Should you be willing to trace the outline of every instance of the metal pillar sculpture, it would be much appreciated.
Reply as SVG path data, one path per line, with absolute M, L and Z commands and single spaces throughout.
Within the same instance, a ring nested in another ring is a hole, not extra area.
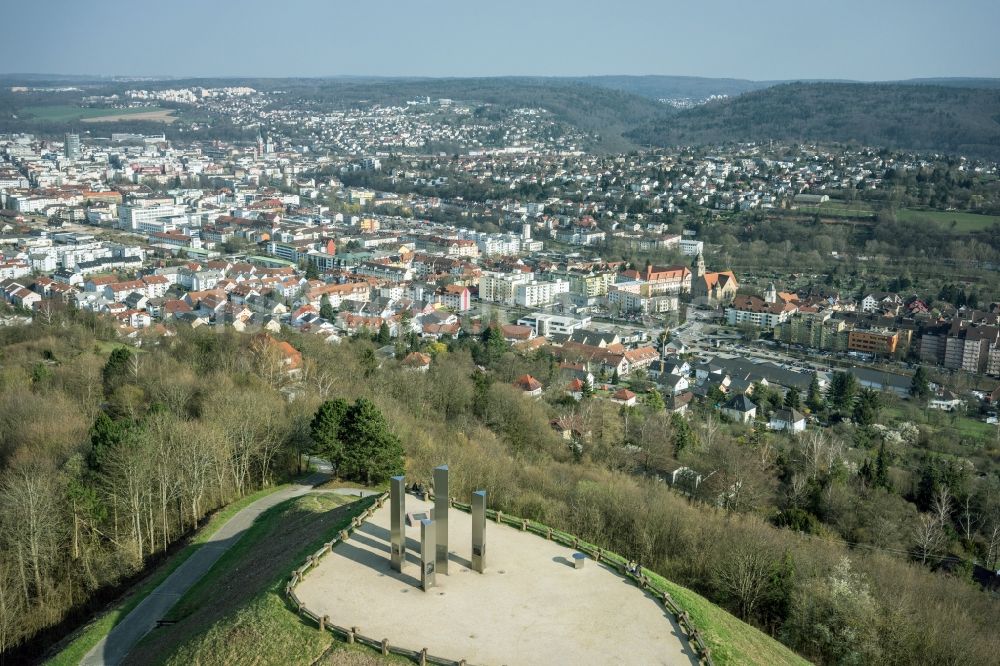
M 436 553 L 436 573 L 448 574 L 448 552 L 449 548 L 448 527 L 448 514 L 450 506 L 448 479 L 449 470 L 447 464 L 434 469 L 433 478 L 435 501 L 434 505 L 435 509 L 434 519 L 435 523 Z
M 486 491 L 475 491 L 472 496 L 472 567 L 475 572 L 483 573 L 485 566 L 485 553 L 486 543 L 485 539 L 486 517 L 485 511 L 486 507 Z
M 405 482 L 403 476 L 395 476 L 390 478 L 390 496 L 391 530 L 390 534 L 391 548 L 391 560 L 392 568 L 401 573 L 406 560 L 405 509 Z
M 436 534 L 437 530 L 436 522 L 429 519 L 424 519 L 420 521 L 421 523 L 421 587 L 425 591 L 434 586 L 435 582 Z

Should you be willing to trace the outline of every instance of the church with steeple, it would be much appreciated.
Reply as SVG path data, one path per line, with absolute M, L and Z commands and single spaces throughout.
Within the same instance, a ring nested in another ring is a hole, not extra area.
M 716 272 L 707 272 L 703 256 L 700 252 L 692 263 L 691 288 L 692 303 L 699 305 L 706 305 L 714 308 L 721 307 L 731 304 L 737 292 L 739 285 L 732 271 Z

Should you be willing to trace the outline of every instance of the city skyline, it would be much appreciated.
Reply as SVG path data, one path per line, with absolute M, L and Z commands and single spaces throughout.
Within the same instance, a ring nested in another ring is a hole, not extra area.
M 86 7 L 73 3 L 13 6 L 6 12 L 8 24 L 36 28 L 11 30 L 0 48 L 5 73 L 39 72 L 68 75 L 174 77 L 330 77 L 339 76 L 418 77 L 667 75 L 764 80 L 831 79 L 878 81 L 941 77 L 995 77 L 1000 71 L 1000 53 L 990 32 L 1000 21 L 1000 6 L 978 0 L 966 0 L 946 5 L 928 2 L 844 3 L 835 15 L 784 0 L 770 3 L 766 10 L 726 0 L 709 8 L 630 0 L 608 12 L 595 3 L 555 1 L 539 7 L 518 1 L 483 8 L 446 0 L 420 5 L 385 2 L 335 6 L 304 0 L 285 2 L 280 20 L 274 21 L 272 7 L 256 0 L 200 6 L 188 0 L 176 3 L 170 12 L 153 13 L 116 0 Z M 961 39 L 962 49 L 942 48 Z

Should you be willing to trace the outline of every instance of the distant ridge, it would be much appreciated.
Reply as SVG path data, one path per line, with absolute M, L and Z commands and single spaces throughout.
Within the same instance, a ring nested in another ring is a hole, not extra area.
M 660 146 L 709 144 L 736 141 L 856 142 L 862 144 L 928 152 L 955 153 L 991 159 L 1000 159 L 1000 86 L 980 87 L 946 86 L 924 83 L 795 83 L 778 85 L 682 111 L 668 118 L 656 120 L 625 135 L 640 144 Z
M 281 90 L 296 99 L 330 108 L 374 102 L 396 104 L 424 96 L 510 107 L 536 106 L 548 109 L 560 119 L 599 138 L 587 147 L 602 152 L 621 152 L 644 146 L 711 144 L 739 141 L 854 142 L 870 145 L 1000 159 L 1000 78 L 923 78 L 896 82 L 804 81 L 789 82 L 681 76 L 487 77 L 457 78 L 348 76 L 284 78 L 222 77 L 182 78 L 101 77 L 23 73 L 0 75 L 0 131 L 68 132 L 68 128 L 34 122 L 21 109 L 50 102 L 39 97 L 10 92 L 10 86 L 69 86 L 87 88 L 86 94 L 109 94 L 137 82 L 153 87 L 248 85 L 263 90 Z M 67 93 L 58 103 L 73 103 L 72 94 Z M 692 106 L 681 111 L 673 106 Z

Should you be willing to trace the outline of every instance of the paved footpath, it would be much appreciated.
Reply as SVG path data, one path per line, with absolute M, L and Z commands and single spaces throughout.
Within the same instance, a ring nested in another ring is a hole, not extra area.
M 208 572 L 219 558 L 241 538 L 259 516 L 268 509 L 286 500 L 306 494 L 314 490 L 313 485 L 327 480 L 327 475 L 317 474 L 306 478 L 300 484 L 275 492 L 252 503 L 237 513 L 223 525 L 197 550 L 111 630 L 84 658 L 80 663 L 86 666 L 116 665 L 121 663 L 131 648 L 163 618 L 174 605 L 204 574 Z M 330 492 L 341 494 L 356 494 L 357 490 L 336 489 Z

